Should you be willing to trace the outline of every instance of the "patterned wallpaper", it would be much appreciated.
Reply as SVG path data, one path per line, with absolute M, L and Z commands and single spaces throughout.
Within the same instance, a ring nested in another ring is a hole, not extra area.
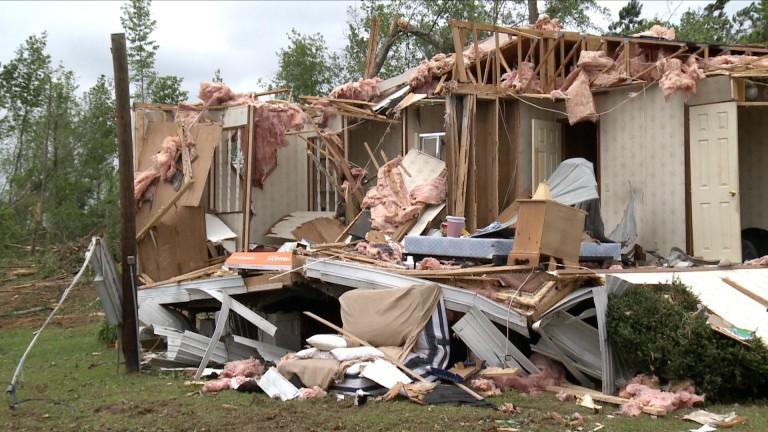
M 635 194 L 636 220 L 639 234 L 638 243 L 647 250 L 658 249 L 664 256 L 675 246 L 685 249 L 686 231 L 685 207 L 684 122 L 684 95 L 675 94 L 666 103 L 658 86 L 654 85 L 620 106 L 629 96 L 630 90 L 618 90 L 596 95 L 595 102 L 598 113 L 614 110 L 601 116 L 600 123 L 601 207 L 607 233 L 619 223 L 630 195 L 629 181 Z
M 768 229 L 768 190 L 765 186 L 768 182 L 768 140 L 768 123 L 766 119 L 768 115 L 768 107 L 738 107 L 739 146 L 739 186 L 741 197 L 741 216 L 742 228 L 753 227 Z

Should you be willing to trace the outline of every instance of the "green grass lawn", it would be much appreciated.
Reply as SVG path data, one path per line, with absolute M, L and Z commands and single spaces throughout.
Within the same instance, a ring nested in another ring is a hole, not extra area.
M 422 406 L 403 400 L 388 402 L 372 401 L 360 407 L 354 406 L 350 399 L 339 401 L 333 396 L 315 400 L 282 402 L 268 399 L 264 394 L 252 395 L 229 390 L 217 394 L 187 395 L 200 387 L 184 386 L 185 377 L 178 373 L 146 373 L 131 375 L 116 373 L 114 349 L 106 349 L 96 338 L 98 324 L 91 323 L 68 328 L 52 325 L 44 331 L 26 362 L 24 381 L 17 386 L 17 396 L 22 401 L 14 411 L 7 406 L 0 408 L 0 430 L 15 431 L 217 431 L 221 430 L 286 431 L 426 431 L 430 430 L 485 431 L 508 430 L 537 431 L 594 430 L 602 425 L 604 431 L 686 431 L 699 425 L 679 419 L 690 410 L 681 410 L 659 418 L 644 415 L 636 418 L 626 418 L 617 413 L 618 407 L 606 404 L 601 412 L 596 414 L 571 402 L 560 402 L 549 394 L 530 396 L 511 391 L 490 400 L 496 407 L 510 401 L 520 408 L 520 413 L 512 416 L 493 409 L 447 406 Z M 10 381 L 18 360 L 32 337 L 32 328 L 0 330 L 0 370 L 3 390 Z M 748 422 L 734 427 L 734 431 L 768 431 L 768 411 L 765 400 L 744 405 L 706 406 L 708 410 L 719 413 L 735 412 L 749 418 Z M 569 420 L 578 412 L 584 421 L 564 426 L 552 417 L 552 411 Z

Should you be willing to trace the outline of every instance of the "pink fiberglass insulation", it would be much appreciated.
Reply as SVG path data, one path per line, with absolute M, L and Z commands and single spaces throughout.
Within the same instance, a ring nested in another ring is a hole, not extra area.
M 254 167 L 253 186 L 263 189 L 263 183 L 266 177 L 277 164 L 277 149 L 289 145 L 284 133 L 291 130 L 302 130 L 306 116 L 299 106 L 293 103 L 270 103 L 257 101 L 253 105 L 253 127 L 255 151 L 253 157 Z
M 646 406 L 665 409 L 669 412 L 681 408 L 690 408 L 697 403 L 704 402 L 704 396 L 694 394 L 695 389 L 691 386 L 689 386 L 676 392 L 664 391 L 657 388 L 652 388 L 647 385 L 638 383 L 630 383 L 624 389 L 620 391 L 619 396 L 634 401 L 639 402 L 642 406 Z
M 515 69 L 502 75 L 499 85 L 500 87 L 510 89 L 518 93 L 542 93 L 541 82 L 536 76 L 529 84 L 527 84 L 533 75 L 536 66 L 530 62 L 522 62 L 519 69 Z M 527 85 L 527 89 L 523 88 Z
M 327 392 L 318 386 L 313 386 L 310 388 L 303 387 L 299 389 L 299 393 L 298 400 L 305 400 L 313 398 L 319 398 L 327 396 Z
M 370 209 L 371 215 L 371 224 L 372 228 L 387 234 L 393 234 L 398 227 L 418 214 L 420 207 L 412 204 L 401 174 L 400 170 L 396 169 L 400 164 L 403 158 L 399 156 L 380 167 L 377 174 L 377 185 L 366 193 L 361 206 L 364 209 Z
M 678 59 L 663 59 L 660 62 L 663 67 L 664 73 L 659 83 L 666 101 L 668 101 L 670 96 L 677 91 L 682 91 L 689 94 L 695 93 L 697 80 L 704 78 L 704 74 L 698 67 L 692 56 L 688 62 L 684 64 Z
M 227 389 L 231 388 L 231 382 L 230 378 L 222 378 L 222 379 L 207 381 L 203 387 L 201 391 L 205 393 L 210 392 L 216 392 Z
M 753 259 L 748 261 L 744 262 L 745 265 L 756 266 L 768 266 L 768 255 L 762 257 Z
M 221 375 L 221 377 L 231 377 L 240 376 L 249 378 L 263 375 L 264 371 L 264 366 L 257 360 L 253 358 L 246 359 L 227 362 Z
M 408 84 L 412 89 L 420 88 L 429 83 L 443 72 L 453 67 L 453 57 L 442 53 L 438 53 L 428 60 L 423 60 L 410 76 Z
M 589 85 L 589 79 L 587 74 L 582 70 L 578 70 L 574 72 L 578 74 L 572 85 L 567 90 L 565 93 L 567 97 L 565 103 L 567 113 L 569 122 L 572 125 L 582 121 L 597 121 L 597 115 L 593 97 Z
M 203 111 L 199 107 L 192 105 L 184 103 L 179 103 L 175 110 L 174 117 L 174 122 L 182 124 L 188 128 L 192 125 L 197 123 Z
M 160 177 L 160 173 L 156 171 L 154 167 L 144 172 L 136 172 L 134 176 L 134 197 L 138 207 L 145 201 L 151 201 L 154 196 L 154 181 Z
M 477 378 L 469 381 L 468 386 L 475 391 L 482 392 L 490 394 L 494 396 L 500 396 L 502 393 L 500 389 L 496 386 L 493 380 L 484 378 Z
M 556 398 L 559 400 L 564 402 L 565 401 L 570 401 L 575 400 L 575 396 L 572 392 L 565 390 L 561 390 L 557 393 Z
M 445 202 L 447 191 L 447 179 L 443 176 L 438 176 L 429 181 L 425 184 L 414 186 L 410 193 L 410 197 L 413 203 L 419 202 L 427 204 L 440 204 Z
M 235 99 L 236 95 L 232 91 L 226 84 L 218 82 L 201 82 L 198 97 L 203 101 L 206 106 L 211 106 L 220 105 Z
M 389 241 L 388 243 L 371 243 L 361 242 L 357 244 L 356 251 L 361 254 L 380 261 L 390 262 L 398 264 L 402 264 L 402 249 L 398 242 Z
M 658 25 L 653 25 L 649 30 L 631 35 L 631 36 L 636 37 L 652 37 L 670 40 L 675 40 L 675 31 L 674 27 L 669 27 L 669 28 Z
M 326 124 L 330 118 L 338 113 L 338 108 L 329 101 L 324 99 L 318 99 L 313 102 L 308 108 L 321 113 L 322 117 L 320 123 L 322 124 Z
M 561 364 L 550 358 L 537 353 L 533 353 L 530 358 L 531 362 L 538 367 L 541 372 L 537 374 L 531 374 L 527 376 L 517 376 L 497 377 L 493 379 L 500 388 L 514 388 L 521 392 L 531 394 L 537 394 L 542 392 L 549 386 L 558 385 L 566 381 L 565 376 L 565 370 Z
M 621 413 L 626 416 L 631 417 L 636 417 L 642 414 L 642 404 L 637 401 L 631 400 L 621 406 Z
M 444 270 L 457 269 L 462 267 L 460 265 L 456 265 L 444 264 L 435 258 L 431 257 L 428 257 L 421 260 L 417 266 L 416 270 Z
M 720 56 L 711 57 L 707 60 L 702 60 L 702 62 L 705 67 L 706 71 L 746 69 L 758 69 L 763 70 L 768 69 L 768 58 L 745 55 L 718 55 Z
M 534 29 L 538 30 L 553 31 L 560 31 L 564 28 L 559 23 L 558 19 L 550 19 L 547 14 L 541 14 L 538 18 L 534 24 Z
M 333 89 L 330 94 L 330 97 L 334 98 L 365 101 L 369 101 L 380 95 L 379 85 L 382 80 L 378 77 L 366 79 L 362 78 L 357 81 L 354 81 L 343 84 Z
M 160 151 L 156 154 L 152 156 L 155 166 L 159 172 L 161 177 L 166 180 L 171 180 L 176 172 L 176 165 L 175 163 L 181 147 L 181 139 L 177 136 L 168 136 L 163 140 Z

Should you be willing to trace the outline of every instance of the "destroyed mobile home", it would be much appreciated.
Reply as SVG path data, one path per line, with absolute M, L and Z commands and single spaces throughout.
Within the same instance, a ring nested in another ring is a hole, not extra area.
M 282 400 L 336 393 L 404 396 L 421 403 L 433 403 L 436 379 L 454 382 L 472 398 L 481 399 L 507 389 L 560 392 L 628 406 L 627 412 L 656 414 L 704 400 L 688 388 L 662 403 L 619 391 L 621 383 L 637 384 L 607 339 L 606 318 L 610 294 L 619 295 L 629 287 L 680 280 L 698 296 L 717 330 L 743 341 L 766 338 L 766 230 L 763 163 L 768 156 L 760 141 L 767 123 L 758 120 L 768 108 L 766 49 L 677 41 L 672 30 L 657 27 L 635 36 L 595 36 L 563 31 L 544 19 L 545 27 L 516 29 L 452 20 L 455 53 L 441 54 L 390 80 L 368 77 L 335 89 L 329 97 L 302 96 L 303 104 L 235 93 L 223 84 L 202 83 L 199 103 L 174 106 L 136 105 L 134 113 L 139 274 L 138 307 L 143 342 L 148 363 L 162 367 L 196 367 L 195 380 L 208 375 L 210 365 L 227 365 L 202 391 L 257 387 Z M 106 283 L 101 298 L 107 310 L 116 310 Z

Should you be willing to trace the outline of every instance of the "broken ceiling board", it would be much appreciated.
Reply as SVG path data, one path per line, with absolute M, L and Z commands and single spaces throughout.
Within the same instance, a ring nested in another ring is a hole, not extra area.
M 279 373 L 275 367 L 271 367 L 259 380 L 257 385 L 271 398 L 279 397 L 283 401 L 294 399 L 300 395 L 299 390 L 290 382 Z
M 206 184 L 216 148 L 221 141 L 222 129 L 221 124 L 197 124 L 191 127 L 191 134 L 195 142 L 195 146 L 198 157 L 191 164 L 192 169 L 191 176 L 194 183 L 191 187 L 179 200 L 179 204 L 183 206 L 200 206 L 202 195 Z
M 411 286 L 417 284 L 430 283 L 426 280 L 397 274 L 392 272 L 337 260 L 319 259 L 307 257 L 303 270 L 305 277 L 354 288 L 376 289 Z M 466 312 L 473 306 L 480 310 L 496 323 L 506 326 L 510 329 L 524 336 L 529 336 L 527 319 L 514 310 L 509 309 L 505 306 L 475 292 L 444 284 L 438 284 L 441 288 L 444 301 L 447 309 L 460 312 Z
M 475 307 L 471 307 L 467 312 L 452 328 L 471 351 L 490 366 L 497 367 L 520 367 L 531 373 L 540 373 L 540 370 L 501 333 L 486 316 Z
M 418 220 L 411 228 L 405 236 L 418 236 L 422 234 L 442 212 L 446 205 L 444 202 L 440 204 L 437 204 L 426 206 Z
M 394 110 L 399 111 L 409 106 L 414 103 L 427 97 L 427 94 L 417 93 L 410 93 L 405 97 L 395 106 Z
M 293 238 L 297 240 L 307 240 L 313 243 L 329 243 L 334 242 L 345 229 L 344 223 L 334 217 L 320 217 L 304 223 L 292 231 Z
M 140 271 L 146 274 L 154 281 L 162 281 L 206 267 L 208 263 L 208 254 L 206 243 L 204 209 L 197 207 L 187 207 L 177 206 L 169 210 L 138 244 L 139 256 L 141 266 Z
M 403 173 L 402 177 L 407 190 L 411 191 L 416 185 L 425 184 L 436 177 L 440 175 L 446 166 L 445 162 L 432 156 L 415 149 L 411 149 L 402 160 L 401 165 L 405 167 L 411 176 Z
M 294 231 L 298 229 L 304 224 L 319 218 L 333 218 L 336 212 L 306 211 L 295 211 L 283 217 L 270 227 L 265 236 L 269 237 L 292 240 L 301 240 L 294 237 Z M 335 241 L 335 236 L 334 238 L 326 242 L 331 242 Z
M 768 268 L 743 268 L 727 270 L 695 270 L 640 273 L 611 273 L 610 275 L 621 279 L 636 285 L 669 283 L 675 278 L 690 288 L 692 292 L 698 296 L 702 304 L 714 313 L 738 327 L 745 329 L 756 330 L 756 335 L 768 342 L 768 314 L 765 307 L 755 300 L 733 288 L 722 280 L 723 276 L 749 289 L 764 298 L 768 298 Z
M 206 213 L 205 216 L 206 235 L 208 240 L 214 243 L 218 243 L 224 240 L 229 239 L 236 238 L 237 234 L 230 229 L 220 218 L 212 214 Z

